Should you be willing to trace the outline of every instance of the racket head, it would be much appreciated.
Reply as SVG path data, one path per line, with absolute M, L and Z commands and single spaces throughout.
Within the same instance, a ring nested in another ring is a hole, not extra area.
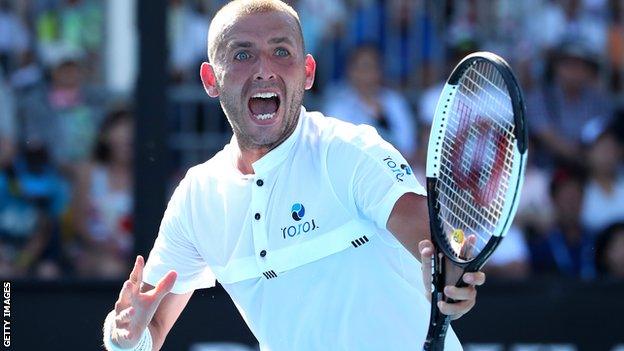
M 497 55 L 487 52 L 478 52 L 467 56 L 456 66 L 446 83 L 439 99 L 431 129 L 428 147 L 426 170 L 431 234 L 437 248 L 456 264 L 468 270 L 477 270 L 482 266 L 509 229 L 517 208 L 527 157 L 527 133 L 524 102 L 521 90 L 508 64 Z

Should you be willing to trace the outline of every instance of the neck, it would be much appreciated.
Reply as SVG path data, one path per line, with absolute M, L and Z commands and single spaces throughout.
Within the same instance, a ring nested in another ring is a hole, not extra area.
M 297 126 L 300 116 L 301 107 L 300 106 L 295 117 L 281 137 L 273 143 L 261 146 L 255 145 L 250 145 L 241 141 L 238 137 L 234 137 L 237 150 L 234 151 L 235 160 L 237 169 L 243 174 L 254 174 L 252 164 L 283 143 L 286 139 L 292 135 Z
M 238 146 L 235 152 L 235 158 L 236 166 L 242 174 L 254 174 L 252 164 L 261 158 L 268 153 L 271 149 L 267 147 L 253 148 L 246 148 L 237 141 L 236 144 Z

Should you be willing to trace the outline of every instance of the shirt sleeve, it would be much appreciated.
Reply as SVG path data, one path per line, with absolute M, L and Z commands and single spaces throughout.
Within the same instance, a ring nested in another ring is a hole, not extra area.
M 345 206 L 361 217 L 372 221 L 380 228 L 385 230 L 389 216 L 397 200 L 404 194 L 410 192 L 426 196 L 426 190 L 416 179 L 410 166 L 400 153 L 390 144 L 382 139 L 372 127 L 364 125 L 349 127 L 354 131 L 352 136 L 347 138 L 339 138 L 329 146 L 327 160 L 327 168 L 336 194 Z
M 176 189 L 168 204 L 161 223 L 158 236 L 151 251 L 144 271 L 143 280 L 154 287 L 164 275 L 171 270 L 175 270 L 179 274 L 172 290 L 173 293 L 180 294 L 203 288 L 214 287 L 216 279 L 213 272 L 198 252 L 191 238 L 191 226 L 189 222 L 189 198 L 191 191 L 190 171 Z

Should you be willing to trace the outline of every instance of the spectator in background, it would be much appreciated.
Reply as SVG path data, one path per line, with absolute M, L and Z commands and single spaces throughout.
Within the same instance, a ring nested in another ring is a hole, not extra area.
M 61 0 L 60 4 L 46 3 L 36 17 L 38 51 L 41 55 L 45 65 L 54 65 L 59 55 L 65 52 L 79 52 L 86 58 L 84 67 L 88 76 L 93 77 L 99 68 L 100 50 L 102 46 L 103 20 L 102 2 L 87 0 Z
M 36 61 L 35 55 L 33 51 L 29 49 L 20 54 L 17 60 L 17 65 L 10 77 L 10 84 L 17 94 L 28 94 L 31 89 L 39 86 L 43 82 L 44 74 L 42 69 Z
M 536 164 L 535 146 L 535 141 L 533 137 L 529 137 L 528 156 L 524 177 L 524 181 L 516 214 L 514 220 L 514 224 L 518 225 L 523 231 L 527 237 L 543 237 L 553 227 L 555 218 L 553 205 L 549 190 L 550 184 L 552 180 L 552 174 L 546 169 L 540 167 Z
M 580 146 L 581 132 L 586 123 L 591 119 L 598 118 L 609 118 L 612 112 L 611 104 L 608 94 L 600 89 L 597 84 L 597 73 L 598 63 L 594 54 L 582 41 L 564 42 L 558 49 L 553 64 L 553 70 L 554 76 L 551 82 L 531 93 L 527 99 L 527 115 L 530 120 L 530 130 L 539 141 L 540 152 L 544 152 L 557 161 L 572 163 L 578 162 L 581 151 Z M 542 162 L 552 163 L 552 158 Z
M 484 268 L 484 270 L 488 276 L 504 280 L 518 280 L 527 278 L 530 272 L 530 260 L 529 249 L 522 231 L 517 226 L 512 225 L 497 249 L 493 254 Z
M 197 68 L 206 56 L 206 40 L 210 19 L 206 6 L 203 2 L 197 1 L 193 2 L 178 0 L 169 0 L 168 15 L 168 39 L 170 51 L 169 53 L 170 59 L 172 80 L 176 83 L 187 82 L 190 77 L 197 78 Z
M 617 222 L 605 229 L 602 233 L 598 235 L 596 242 L 596 263 L 597 271 L 600 276 L 614 278 L 624 280 L 624 222 Z
M 83 247 L 74 259 L 79 274 L 88 277 L 118 278 L 126 274 L 130 256 L 133 251 L 132 224 L 133 194 L 132 166 L 133 147 L 132 143 L 134 126 L 132 113 L 124 109 L 118 109 L 110 112 L 103 122 L 99 132 L 93 161 L 81 167 L 74 192 L 73 213 L 78 234 Z
M 602 15 L 607 12 L 605 1 L 561 0 L 556 1 L 541 1 L 531 8 L 530 16 L 527 17 L 526 31 L 528 36 L 536 46 L 545 51 L 552 49 L 567 38 L 574 38 L 586 44 L 591 50 L 599 55 L 604 54 L 606 38 L 606 21 Z
M 621 92 L 624 87 L 624 2 L 617 0 L 609 0 L 609 11 L 610 15 L 607 40 L 607 57 L 609 66 L 608 70 L 611 76 L 610 88 L 617 92 Z
M 623 147 L 616 134 L 615 126 L 603 125 L 597 127 L 599 130 L 595 134 L 587 147 L 587 165 L 589 169 L 589 180 L 585 190 L 582 209 L 582 219 L 584 224 L 592 234 L 596 234 L 615 222 L 624 221 L 624 175 L 622 171 Z
M 301 23 L 302 27 L 302 31 L 306 45 L 306 51 L 314 55 L 320 55 L 319 50 L 324 42 L 333 35 L 343 30 L 343 25 L 347 18 L 347 9 L 343 0 L 326 1 L 310 0 L 299 0 L 297 3 L 297 11 L 306 14 L 306 20 Z
M 84 74 L 81 56 L 74 52 L 68 52 L 58 59 L 52 69 L 50 85 L 32 91 L 22 100 L 20 111 L 20 117 L 23 121 L 24 127 L 24 137 L 29 141 L 36 141 L 42 143 L 48 149 L 54 163 L 58 165 L 64 173 L 71 178 L 75 172 L 75 164 L 87 160 L 95 139 L 100 117 L 98 108 L 100 104 L 98 95 L 92 92 L 84 83 Z
M 306 14 L 305 19 L 301 24 L 305 45 L 305 50 L 315 56 L 317 60 L 317 74 L 315 84 L 311 91 L 315 93 L 318 89 L 322 89 L 328 82 L 322 79 L 322 77 L 328 80 L 339 77 L 343 71 L 346 30 L 352 13 L 348 10 L 344 0 L 323 1 L 313 0 L 300 0 L 296 2 L 296 8 L 299 13 Z M 314 106 L 317 101 L 311 101 L 317 96 L 309 94 L 306 98 L 306 105 Z
M 4 70 L 7 74 L 11 72 L 16 64 L 17 56 L 22 52 L 28 48 L 29 42 L 29 37 L 28 32 L 24 24 L 19 17 L 13 10 L 9 0 L 0 0 L 0 70 Z
M 66 208 L 67 200 L 67 186 L 47 157 L 47 152 L 42 146 L 31 143 L 26 146 L 23 154 L 15 158 L 0 171 L 0 276 L 19 277 L 30 275 L 46 279 L 57 278 L 61 273 L 61 253 L 59 227 L 60 219 Z
M 324 114 L 356 124 L 367 124 L 373 126 L 384 139 L 396 146 L 406 159 L 410 160 L 415 152 L 415 138 L 417 134 L 415 128 L 411 109 L 406 99 L 399 93 L 383 86 L 383 74 L 380 55 L 378 49 L 372 45 L 364 45 L 356 48 L 348 58 L 348 83 L 334 90 L 330 90 L 325 99 Z
M 15 108 L 14 97 L 4 77 L 2 68 L 0 66 L 0 168 L 3 168 L 9 164 L 13 158 L 15 151 L 16 133 L 15 122 Z
M 584 181 L 578 170 L 560 169 L 555 172 L 551 183 L 550 190 L 555 212 L 555 222 L 552 228 L 543 236 L 536 236 L 530 239 L 529 244 L 533 272 L 537 274 L 553 274 L 588 279 L 594 277 L 593 236 L 589 234 L 582 224 L 580 217 Z

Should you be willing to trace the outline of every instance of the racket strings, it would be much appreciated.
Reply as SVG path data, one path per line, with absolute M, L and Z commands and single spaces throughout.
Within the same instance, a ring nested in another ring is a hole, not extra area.
M 496 222 L 500 215 L 491 211 L 491 209 L 487 208 L 481 212 L 477 210 L 472 206 L 468 206 L 468 211 L 462 206 L 464 201 L 457 201 L 462 199 L 466 196 L 472 196 L 469 192 L 460 194 L 455 188 L 451 187 L 447 187 L 448 192 L 451 192 L 451 197 L 447 192 L 445 195 L 449 201 L 454 203 L 460 211 L 467 212 L 477 224 L 490 232 L 496 227 Z M 498 203 L 494 204 L 502 207 L 502 204 L 496 198 L 494 201 Z M 489 224 L 489 227 L 485 227 L 485 224 Z M 473 197 L 471 201 L 476 201 Z M 447 171 L 452 172 L 451 169 Z M 478 220 L 478 218 L 483 220 Z
M 513 135 L 513 130 L 507 130 L 505 126 L 499 123 L 499 119 L 500 119 L 504 118 L 502 114 L 498 112 L 499 110 L 492 109 L 492 114 L 496 116 L 500 118 L 496 119 L 492 119 L 492 122 L 497 125 L 500 129 L 502 131 L 507 134 L 511 138 L 515 138 L 514 133 Z M 472 94 L 478 100 L 483 100 L 480 95 L 476 92 L 471 91 L 467 88 L 466 91 Z M 463 95 L 465 99 L 471 99 L 471 96 L 468 95 L 464 92 L 461 91 L 457 94 Z M 497 104 L 501 105 L 499 107 L 503 108 L 499 101 Z M 487 93 L 483 93 L 486 94 L 487 96 Z M 491 97 L 494 98 L 496 97 Z M 506 106 L 505 109 L 507 108 Z
M 481 186 L 487 182 L 488 172 L 480 172 L 478 179 L 467 178 L 467 184 L 471 187 Z M 455 149 L 452 144 L 447 141 L 442 144 L 448 154 L 449 158 L 459 158 L 458 150 Z M 500 177 L 505 178 L 511 177 L 511 158 L 505 158 L 505 164 L 501 172 Z M 445 169 L 449 176 L 453 174 L 454 170 L 445 163 L 441 163 L 441 167 Z M 464 171 L 469 169 L 470 165 L 467 162 L 469 161 L 461 160 L 461 167 Z M 498 218 L 500 214 L 491 212 L 489 207 L 486 207 L 486 211 L 494 218 Z M 501 191 L 507 191 L 509 184 L 505 182 L 501 182 Z M 490 156 L 486 156 L 484 160 L 487 163 L 494 163 L 495 159 Z M 501 207 L 502 205 L 499 198 L 495 197 L 493 199 L 493 203 Z M 471 196 L 471 201 L 475 201 L 474 197 L 469 193 L 466 195 Z M 508 152 L 513 151 L 511 146 Z
M 447 130 L 442 145 L 440 174 L 438 188 L 441 219 L 445 230 L 450 235 L 459 228 L 468 235 L 476 235 L 476 240 L 471 252 L 476 255 L 485 245 L 498 227 L 498 223 L 503 213 L 505 198 L 511 176 L 515 141 L 513 111 L 504 80 L 495 67 L 487 62 L 481 61 L 474 64 L 464 73 L 457 90 L 457 95 L 449 112 Z M 459 257 L 464 242 L 447 238 L 451 246 Z
M 496 142 L 489 139 L 486 142 L 495 144 L 488 148 L 485 143 L 478 143 L 475 152 L 478 155 L 482 155 L 487 159 L 485 163 L 486 166 L 500 163 L 499 152 L 492 156 L 490 152 L 493 149 L 499 149 L 502 147 L 509 148 L 508 152 L 513 150 L 511 144 L 505 145 L 501 145 L 501 138 L 497 138 Z M 479 178 L 477 179 L 466 177 L 464 172 L 461 172 L 462 178 L 465 182 L 475 182 L 469 185 L 475 186 L 487 183 L 486 176 L 489 172 L 479 172 Z M 485 126 L 481 125 L 476 128 L 477 132 L 475 134 L 475 129 L 471 128 L 468 130 L 468 134 L 474 138 L 478 138 L 480 135 L 488 133 Z M 502 169 L 498 168 L 495 170 L 502 172 L 511 169 L 511 158 L 504 158 L 503 161 L 508 163 L 508 169 Z M 459 158 L 465 168 L 469 169 L 470 165 L 465 158 Z M 460 151 L 449 145 L 449 151 L 459 153 Z M 463 129 L 466 128 L 467 123 L 463 123 L 464 125 L 459 128 Z M 509 176 L 512 173 L 508 172 Z M 455 155 L 456 157 L 461 155 Z
M 480 186 L 487 181 L 488 172 L 479 172 L 479 179 L 467 178 L 467 184 L 472 187 Z M 456 159 L 461 158 L 457 150 L 450 144 L 448 138 L 443 144 L 445 152 L 447 153 L 450 159 Z M 505 158 L 506 166 L 502 171 L 501 176 L 510 177 L 511 162 L 509 158 Z M 492 220 L 492 225 L 495 226 L 495 221 L 500 215 L 500 213 L 493 213 L 489 207 L 485 207 L 484 209 Z M 448 176 L 455 176 L 454 171 L 449 164 L 442 162 L 440 167 L 444 168 Z M 470 192 L 460 195 L 455 190 L 453 192 L 455 196 L 461 199 L 465 196 L 471 197 L 471 201 L 477 201 Z M 501 203 L 502 198 L 498 198 L 494 197 L 493 202 L 496 206 L 491 206 L 495 208 L 501 208 L 503 204 Z M 462 164 L 463 172 L 470 167 L 470 166 L 465 159 L 460 161 Z M 507 190 L 509 184 L 505 183 L 501 183 L 503 192 Z M 486 164 L 495 162 L 493 157 L 488 157 Z M 508 151 L 509 152 L 513 151 L 511 146 Z

